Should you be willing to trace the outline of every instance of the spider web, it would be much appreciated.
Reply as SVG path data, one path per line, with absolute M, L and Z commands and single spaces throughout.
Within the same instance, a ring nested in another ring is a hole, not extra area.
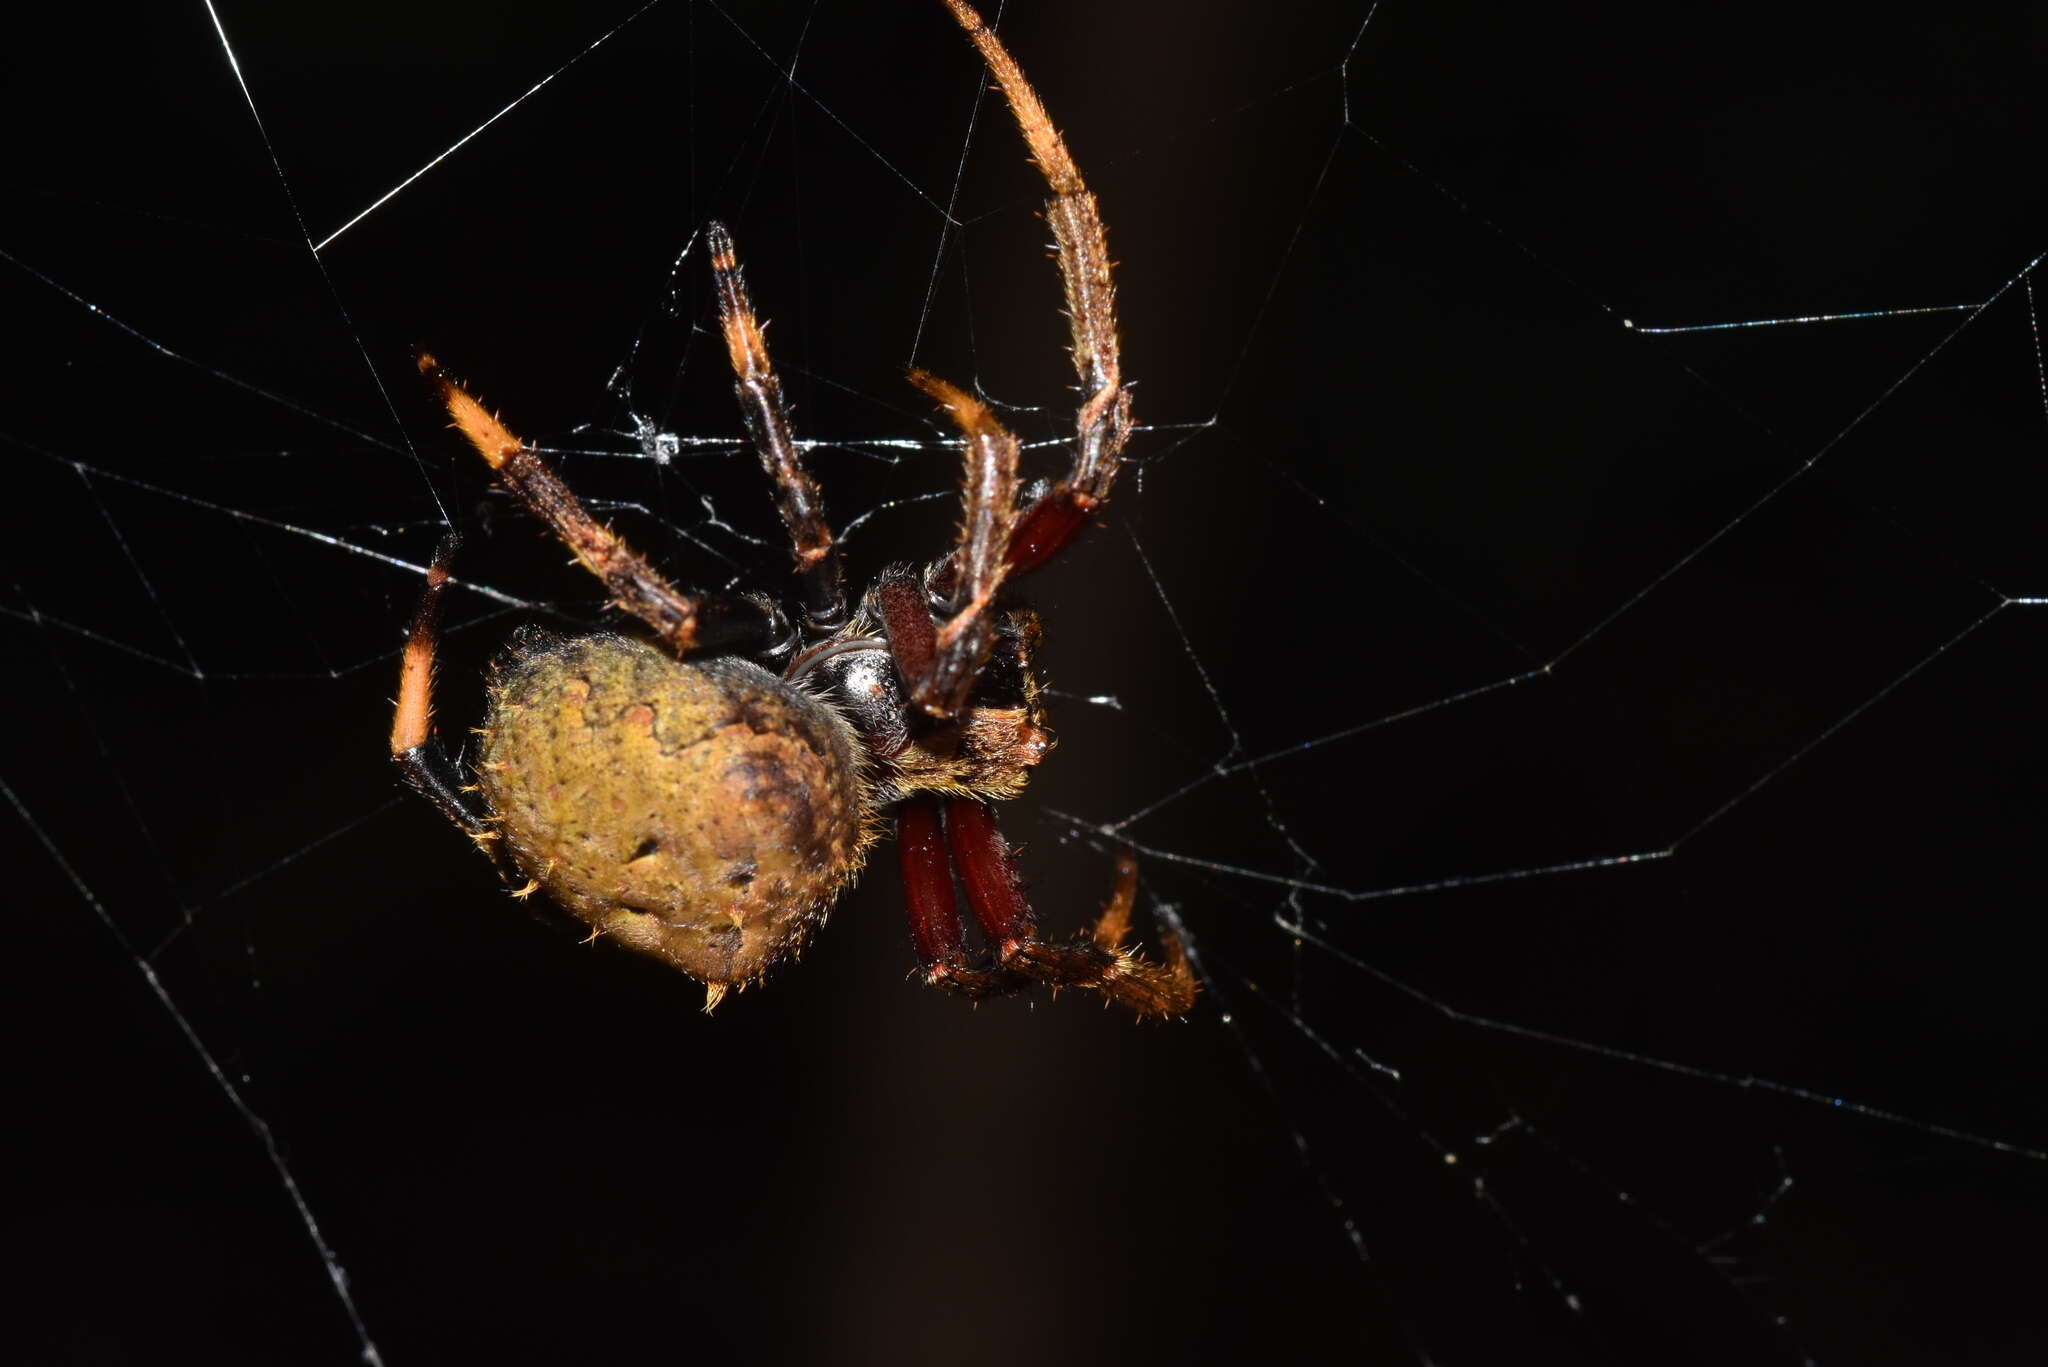
M 1 757 L 14 889 L 11 1247 L 34 1256 L 17 1332 L 31 1361 L 615 1358 L 641 1347 L 827 1360 L 1497 1362 L 2037 1361 L 2046 1344 L 2029 1310 L 2045 1186 L 2038 971 L 2023 945 L 2042 901 L 2043 372 L 2032 271 L 2048 240 L 2037 176 L 2039 20 L 1840 22 L 1817 8 L 1546 6 L 1010 4 L 1001 24 L 1104 201 L 1142 430 L 1105 528 L 1028 585 L 1045 616 L 1060 749 L 1006 816 L 1048 927 L 1085 921 L 1123 844 L 1142 854 L 1147 912 L 1193 946 L 1209 990 L 1185 1025 L 1145 1029 L 1072 1000 L 965 1005 L 918 989 L 886 857 L 802 963 L 705 1020 L 688 983 L 525 918 L 380 759 L 399 636 L 438 534 L 466 528 L 441 685 L 444 730 L 475 724 L 481 670 L 516 623 L 598 621 L 598 596 L 443 431 L 408 357 L 427 343 L 684 584 L 773 583 L 786 552 L 731 403 L 697 233 L 714 213 L 732 223 L 855 580 L 948 543 L 958 459 L 901 372 L 913 362 L 988 391 L 1051 473 L 1073 404 L 1034 179 L 939 7 L 741 4 L 267 7 L 213 2 L 128 17 L 50 10 L 14 44 L 0 274 L 11 362 L 7 632 L 14 703 Z

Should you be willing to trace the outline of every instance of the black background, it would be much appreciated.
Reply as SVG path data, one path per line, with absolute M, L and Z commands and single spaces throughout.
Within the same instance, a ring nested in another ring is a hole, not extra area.
M 694 985 L 510 911 L 482 863 L 421 805 L 395 802 L 381 750 L 395 647 L 418 577 L 347 548 L 421 562 L 448 514 L 471 532 L 463 574 L 577 621 L 598 604 L 445 435 L 407 360 L 427 343 L 528 434 L 569 452 L 630 450 L 614 366 L 633 411 L 690 436 L 734 432 L 694 231 L 713 213 L 733 224 L 831 502 L 857 576 L 945 544 L 952 457 L 874 443 L 940 435 L 899 374 L 913 360 L 1018 404 L 1021 432 L 1056 439 L 1071 400 L 1035 188 L 1003 116 L 984 102 L 963 170 L 976 64 L 936 5 L 657 5 L 320 254 L 305 249 L 631 12 L 564 6 L 225 6 L 266 149 L 202 6 L 48 12 L 11 47 L 0 316 L 17 355 L 7 385 L 10 897 L 9 1356 L 36 1361 L 345 1361 L 362 1346 L 262 1145 L 191 1049 L 186 1023 L 269 1129 L 386 1360 L 1199 1361 L 2034 1362 L 2044 1163 L 1978 1141 L 2048 1145 L 2040 1104 L 2041 608 L 2044 481 L 2042 388 L 2025 267 L 2046 246 L 2038 16 L 1890 22 L 1821 6 L 1379 6 L 1014 4 L 1003 28 L 1072 143 L 1110 222 L 1143 434 L 1105 530 L 1028 586 L 1051 626 L 1047 663 L 1059 700 L 1060 749 L 1007 820 L 1048 925 L 1079 924 L 1102 894 L 1110 845 L 1088 828 L 1190 790 L 1124 829 L 1214 979 L 1189 1022 L 1144 1028 L 1075 999 L 967 1006 L 916 988 L 887 851 L 806 960 L 704 1019 Z M 773 516 L 746 455 L 691 447 L 670 467 L 569 453 L 567 475 L 685 581 L 770 580 Z M 471 725 L 480 669 L 522 612 L 470 594 L 453 603 L 442 724 Z M 1665 336 L 1630 328 L 1985 302 L 1982 312 Z M 1701 1072 L 1649 1065 L 1451 1018 L 1441 1006 Z M 1907 1117 L 1895 1124 L 1740 1081 L 1751 1076 Z

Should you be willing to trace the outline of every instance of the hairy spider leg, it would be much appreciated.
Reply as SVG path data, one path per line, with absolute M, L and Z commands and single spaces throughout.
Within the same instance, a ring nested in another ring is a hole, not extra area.
M 452 533 L 441 540 L 432 559 L 401 657 L 401 677 L 390 742 L 391 756 L 409 785 L 436 805 L 446 818 L 492 855 L 502 877 L 510 872 L 484 811 L 454 758 L 450 756 L 432 726 L 432 703 L 440 614 L 459 538 Z
M 1052 195 L 1047 206 L 1068 305 L 1076 368 L 1090 396 L 1078 413 L 1075 459 L 1067 478 L 1021 513 L 1016 510 L 1018 443 L 982 402 L 936 376 L 914 369 L 909 378 L 944 407 L 963 434 L 966 476 L 957 549 L 924 581 L 908 571 L 887 572 L 870 591 L 895 663 L 916 705 L 932 717 L 949 718 L 964 708 L 991 649 L 993 601 L 1006 577 L 1042 566 L 1082 530 L 1111 487 L 1130 428 L 1129 398 L 1121 383 L 1111 268 L 1097 206 L 1032 88 L 1002 43 L 963 0 L 945 0 L 996 76 Z M 897 812 L 898 849 L 910 928 L 929 983 L 975 999 L 1018 992 L 1035 983 L 1089 988 L 1141 1015 L 1184 1015 L 1199 992 L 1192 967 L 1176 937 L 1166 935 L 1163 965 L 1122 948 L 1135 898 L 1136 861 L 1122 856 L 1114 893 L 1089 935 L 1061 945 L 1041 941 L 1011 853 L 988 806 L 973 798 L 925 795 L 903 802 Z M 953 885 L 958 876 L 996 961 L 992 969 L 971 965 Z M 953 613 L 942 628 L 933 619 L 927 590 L 950 601 Z
M 729 232 L 722 223 L 713 220 L 706 229 L 722 325 L 744 423 L 765 471 L 776 484 L 778 509 L 790 537 L 808 625 L 815 633 L 829 633 L 846 621 L 847 605 L 840 553 L 825 517 L 822 493 L 804 467 L 790 431 L 786 406 Z
M 958 547 L 932 575 L 929 588 L 954 606 L 943 628 L 930 626 L 922 593 L 905 584 L 883 585 L 878 597 L 893 653 L 914 702 L 931 717 L 949 718 L 964 706 L 988 654 L 993 628 L 989 608 L 1005 577 L 1042 566 L 1084 529 L 1114 481 L 1130 426 L 1128 393 L 1121 386 L 1111 265 L 1096 203 L 1035 92 L 1008 50 L 969 4 L 946 1 L 1004 91 L 1035 162 L 1053 193 L 1047 206 L 1071 324 L 1073 359 L 1090 397 L 1078 416 L 1075 461 L 1067 477 L 1022 513 L 1016 507 L 1018 443 L 982 402 L 927 371 L 912 370 L 909 379 L 943 406 L 963 433 L 967 470 Z M 740 349 L 730 322 L 727 333 L 739 369 Z
M 1071 355 L 1087 398 L 1077 413 L 1075 460 L 1069 474 L 1014 521 L 1006 559 L 1012 572 L 1023 573 L 1042 566 L 1076 537 L 1111 490 L 1131 428 L 1130 393 L 1122 386 L 1112 265 L 1098 209 L 1061 137 L 1015 59 L 974 8 L 962 0 L 944 0 L 998 82 L 1036 164 L 1051 191 L 1044 215 L 1053 232 L 1072 338 Z
M 912 938 L 922 964 L 927 985 L 938 986 L 974 1000 L 1014 994 L 1031 986 L 1030 979 L 1000 969 L 975 969 L 965 949 L 964 925 L 953 889 L 954 874 L 938 799 L 922 794 L 900 805 L 897 815 L 897 845 Z
M 560 477 L 478 400 L 442 370 L 433 356 L 423 353 L 417 358 L 420 371 L 436 388 L 456 428 L 499 475 L 506 488 L 547 525 L 578 561 L 604 584 L 613 605 L 643 620 L 679 657 L 694 649 L 719 647 L 769 655 L 788 646 L 790 635 L 782 611 L 767 599 L 748 595 L 689 595 L 677 589 L 625 540 L 592 517 Z
M 921 795 L 902 804 L 897 814 L 897 845 L 913 943 L 929 976 L 964 961 L 964 930 L 954 893 L 952 872 L 937 800 Z
M 1019 443 L 982 402 L 926 371 L 912 370 L 909 379 L 945 408 L 964 436 L 965 476 L 958 547 L 932 586 L 952 600 L 953 612 L 931 641 L 931 659 L 918 673 L 905 675 L 913 701 L 928 714 L 945 719 L 960 711 L 987 660 L 995 629 L 991 609 L 996 594 L 1009 571 L 1007 556 L 1017 496 Z
M 877 610 L 892 659 L 904 682 L 914 688 L 932 675 L 937 663 L 938 629 L 929 608 L 925 587 L 916 572 L 904 566 L 884 570 L 870 590 L 869 600 Z
M 1102 992 L 1107 999 L 1143 1015 L 1179 1016 L 1191 1009 L 1199 988 L 1179 938 L 1169 933 L 1162 937 L 1163 965 L 1122 947 L 1135 897 L 1137 861 L 1126 852 L 1119 857 L 1118 878 L 1113 894 L 1088 936 L 1057 944 L 1040 940 L 1016 865 L 989 806 L 974 798 L 956 797 L 944 801 L 944 820 L 950 852 L 962 886 L 1004 973 L 1054 987 L 1079 987 Z
M 1037 984 L 1090 989 L 1141 1016 L 1181 1016 L 1191 1009 L 1199 990 L 1192 968 L 1176 936 L 1164 936 L 1164 963 L 1155 963 L 1123 947 L 1135 900 L 1138 865 L 1128 853 L 1121 855 L 1111 896 L 1088 935 L 1060 945 L 1041 941 L 1008 848 L 987 806 L 971 798 L 938 799 L 925 794 L 904 804 L 898 814 L 898 847 L 911 931 L 929 983 L 975 1000 L 1017 993 Z M 975 968 L 969 960 L 953 884 L 956 871 L 995 960 L 993 968 Z

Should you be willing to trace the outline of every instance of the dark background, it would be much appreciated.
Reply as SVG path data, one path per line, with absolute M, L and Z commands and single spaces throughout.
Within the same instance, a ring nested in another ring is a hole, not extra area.
M 910 362 L 988 387 L 1028 438 L 1056 440 L 1072 403 L 1034 183 L 996 106 L 975 107 L 975 61 L 937 6 L 673 4 L 651 9 L 320 254 L 306 248 L 628 15 L 587 6 L 224 6 L 266 148 L 202 6 L 46 11 L 10 45 L 0 282 L 8 371 L 8 864 L 10 1358 L 50 1362 L 351 1360 L 362 1345 L 263 1146 L 276 1145 L 386 1362 L 616 1360 L 648 1353 L 798 1361 L 2038 1362 L 2041 1099 L 2042 620 L 2045 458 L 2029 262 L 2047 246 L 2039 16 L 1978 11 L 1969 27 L 1816 6 L 1420 6 L 1016 3 L 1002 26 L 1104 201 L 1143 433 L 1105 529 L 1028 587 L 1048 619 L 1061 748 L 1006 819 L 1049 927 L 1081 924 L 1107 885 L 1112 820 L 1201 953 L 1211 992 L 1186 1023 L 1142 1027 L 1074 998 L 966 1005 L 917 988 L 887 850 L 805 960 L 704 1019 L 695 985 L 510 910 L 483 863 L 421 804 L 397 802 L 381 751 L 399 629 L 424 560 L 448 516 L 471 532 L 460 572 L 539 608 L 462 595 L 451 606 L 442 725 L 472 725 L 483 664 L 520 620 L 596 621 L 597 599 L 449 440 L 407 360 L 428 343 L 684 582 L 770 582 L 781 556 L 752 457 L 714 443 L 662 467 L 619 458 L 633 414 L 692 437 L 735 432 L 694 231 L 714 213 L 733 224 L 835 515 L 857 576 L 946 544 L 952 469 L 924 404 L 900 379 Z M 1665 336 L 1640 328 L 1990 302 L 1982 311 Z M 266 1129 L 254 1133 L 191 1046 L 195 1037 Z

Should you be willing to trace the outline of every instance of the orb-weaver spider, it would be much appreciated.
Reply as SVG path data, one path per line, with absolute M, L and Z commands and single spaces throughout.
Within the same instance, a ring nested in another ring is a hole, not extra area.
M 456 425 L 500 479 L 654 636 L 519 634 L 495 669 L 474 783 L 433 734 L 430 717 L 438 616 L 455 542 L 437 552 L 405 651 L 390 750 L 406 779 L 490 854 L 521 896 L 540 890 L 602 935 L 663 959 L 707 985 L 707 1009 L 802 945 L 855 874 L 893 808 L 912 936 L 928 983 L 977 999 L 1039 984 L 1090 988 L 1144 1016 L 1186 1013 L 1198 990 L 1186 954 L 1169 934 L 1162 964 L 1124 948 L 1137 881 L 1134 861 L 1121 859 L 1115 891 L 1089 935 L 1059 943 L 1042 940 L 989 802 L 1015 797 L 1052 744 L 1032 666 L 1038 618 L 1002 595 L 1009 580 L 1046 564 L 1087 526 L 1112 489 L 1132 423 L 1117 344 L 1111 264 L 1096 204 L 1032 88 L 1002 43 L 964 0 L 945 0 L 997 79 L 1050 192 L 1048 207 L 1083 394 L 1069 473 L 1027 503 L 1019 500 L 1018 441 L 978 399 L 921 370 L 909 377 L 946 410 L 963 435 L 967 470 L 960 538 L 950 554 L 923 568 L 888 568 L 851 607 L 819 489 L 804 469 L 729 233 L 714 222 L 706 232 L 723 330 L 750 439 L 772 481 L 797 564 L 791 613 L 768 594 L 684 594 L 588 512 L 562 479 L 426 354 L 419 359 Z M 956 875 L 981 926 L 989 957 L 970 956 L 953 888 Z

